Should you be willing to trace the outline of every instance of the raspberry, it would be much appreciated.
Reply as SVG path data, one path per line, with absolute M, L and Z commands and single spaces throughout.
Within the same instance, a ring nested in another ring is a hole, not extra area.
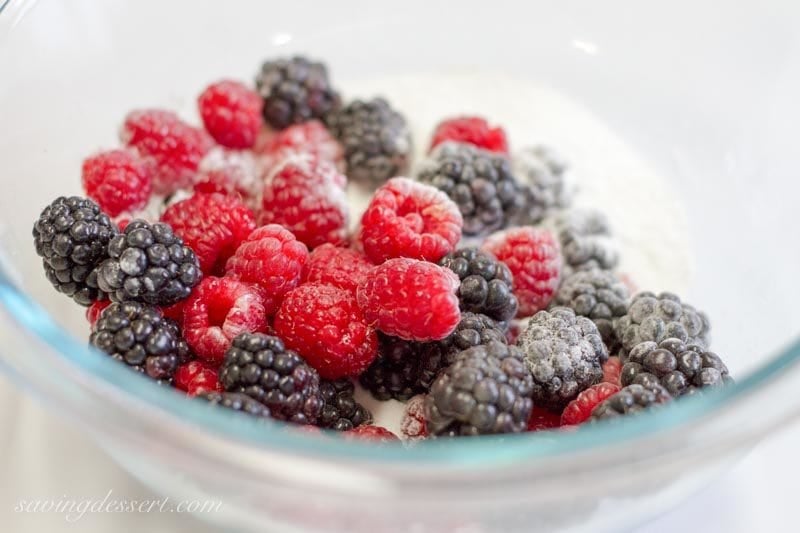
M 262 183 L 259 177 L 259 169 L 254 155 L 250 151 L 227 150 L 221 147 L 215 147 L 209 151 L 201 161 L 194 182 L 194 191 L 199 192 L 211 193 L 215 192 L 238 197 L 249 207 L 255 207 L 256 199 L 260 195 Z
M 433 187 L 421 184 L 407 178 L 393 178 L 376 191 L 361 220 L 360 241 L 367 256 L 377 264 L 394 257 L 410 257 L 416 259 L 437 262 L 445 255 L 453 251 L 460 238 L 463 221 L 457 206 L 443 193 Z
M 420 394 L 413 397 L 406 403 L 404 414 L 401 423 L 401 434 L 405 439 L 414 441 L 426 439 L 428 435 L 425 418 L 425 395 Z
M 364 310 L 368 322 L 387 334 L 407 340 L 428 341 L 443 339 L 455 330 L 461 318 L 456 292 L 459 286 L 458 277 L 450 270 L 431 263 L 405 258 L 397 258 L 389 260 L 373 269 L 366 282 L 358 288 L 358 302 Z
M 493 234 L 484 241 L 483 249 L 491 253 L 509 268 L 513 276 L 513 291 L 519 303 L 518 317 L 528 317 L 547 307 L 558 289 L 561 270 L 561 258 L 557 241 L 549 231 L 542 229 L 526 226 L 511 229 Z
M 184 335 L 190 346 L 201 359 L 217 365 L 223 361 L 225 352 L 235 337 L 244 332 L 265 332 L 267 328 L 267 316 L 264 299 L 259 289 L 252 285 L 228 278 L 207 277 L 197 286 L 185 305 L 184 312 Z
M 608 398 L 620 391 L 620 386 L 609 383 L 599 383 L 583 391 L 573 400 L 568 404 L 562 413 L 561 418 L 561 425 L 578 425 L 588 420 L 591 416 L 594 409 Z
M 473 145 L 488 151 L 508 154 L 508 146 L 504 130 L 499 127 L 492 128 L 484 118 L 471 116 L 463 116 L 445 120 L 439 123 L 434 131 L 429 151 L 445 141 L 453 141 Z
M 255 229 L 228 260 L 226 267 L 226 275 L 259 285 L 264 291 L 265 304 L 267 313 L 271 316 L 276 311 L 284 295 L 298 285 L 303 268 L 308 256 L 308 251 L 305 245 L 297 240 L 291 232 L 278 225 L 272 224 Z
M 174 233 L 183 239 L 184 243 L 193 249 L 199 261 L 201 270 L 207 275 L 221 275 L 224 271 L 225 263 L 243 241 L 256 227 L 254 214 L 237 199 L 217 193 L 209 194 L 201 193 L 169 206 L 161 217 L 161 221 L 170 225 L 173 229 Z
M 162 307 L 162 311 L 165 316 L 174 320 L 179 324 L 183 324 L 183 314 L 186 300 L 182 300 L 172 305 L 166 307 Z
M 253 90 L 238 81 L 222 80 L 208 86 L 198 98 L 198 106 L 200 115 L 207 131 L 220 145 L 231 148 L 240 149 L 250 148 L 254 145 L 262 124 L 261 114 L 263 103 L 259 95 Z
M 94 325 L 97 320 L 104 309 L 112 303 L 108 300 L 103 300 L 101 301 L 96 301 L 89 306 L 86 310 L 86 317 L 90 325 Z
M 202 158 L 214 143 L 203 130 L 194 127 L 184 122 L 174 112 L 158 110 L 139 110 L 129 113 L 125 120 L 120 136 L 123 143 L 137 149 L 141 157 L 151 168 L 154 192 L 167 195 L 190 185 Z
M 362 439 L 379 443 L 401 442 L 400 440 L 394 433 L 383 427 L 372 425 L 362 425 L 349 430 L 342 433 L 342 436 L 347 439 L 354 440 L 360 440 Z
M 621 386 L 620 375 L 621 375 L 622 365 L 619 356 L 612 356 L 602 365 L 603 377 L 603 382 Z
M 318 283 L 338 287 L 349 291 L 355 294 L 358 286 L 366 281 L 367 277 L 374 266 L 364 255 L 352 249 L 337 247 L 331 244 L 323 244 L 312 251 L 306 261 L 301 279 L 303 283 Z
M 147 166 L 134 154 L 126 150 L 112 150 L 98 154 L 84 160 L 82 167 L 82 183 L 88 197 L 97 202 L 101 209 L 112 218 L 124 212 L 135 211 L 145 206 L 152 192 L 152 180 Z
M 345 182 L 346 178 L 338 172 L 332 164 L 312 157 L 288 158 L 266 177 L 262 197 L 262 210 L 259 221 L 263 224 L 279 224 L 294 233 L 296 238 L 311 248 L 327 243 L 340 244 L 346 243 L 349 214 L 345 191 L 336 183 Z
M 305 284 L 291 291 L 286 295 L 275 317 L 274 326 L 278 336 L 285 342 L 287 347 L 296 351 L 327 380 L 360 375 L 377 356 L 378 341 L 376 331 L 367 323 L 354 295 L 345 290 L 321 284 Z
M 196 396 L 204 393 L 213 392 L 222 392 L 222 387 L 218 379 L 218 373 L 215 368 L 202 361 L 192 361 L 178 367 L 175 373 L 174 382 L 175 387 L 186 392 L 190 396 Z
M 260 137 L 254 150 L 261 155 L 264 167 L 268 171 L 274 167 L 286 158 L 299 154 L 307 154 L 324 161 L 331 162 L 339 171 L 344 169 L 344 159 L 343 147 L 331 134 L 322 122 L 318 120 L 313 120 L 299 124 L 296 124 L 277 132 L 269 131 Z
M 561 414 L 542 408 L 534 407 L 528 420 L 527 429 L 529 432 L 544 431 L 557 428 L 561 426 Z

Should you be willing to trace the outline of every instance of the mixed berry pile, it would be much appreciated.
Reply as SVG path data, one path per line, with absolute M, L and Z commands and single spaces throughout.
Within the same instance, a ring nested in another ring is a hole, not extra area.
M 631 293 L 631 282 L 617 271 L 619 257 L 610 227 L 601 213 L 573 208 L 568 165 L 547 146 L 531 146 L 512 153 L 504 129 L 474 115 L 444 119 L 432 133 L 427 157 L 412 167 L 412 142 L 406 119 L 384 99 L 344 101 L 331 83 L 326 65 L 300 56 L 264 62 L 253 85 L 223 79 L 210 85 L 197 98 L 201 128 L 164 109 L 132 110 L 122 122 L 119 147 L 90 156 L 82 164 L 82 183 L 87 197 L 59 197 L 43 210 L 33 229 L 36 250 L 53 287 L 87 309 L 93 347 L 148 378 L 215 406 L 284 422 L 347 432 L 348 436 L 386 442 L 399 437 L 372 423 L 372 414 L 354 398 L 359 386 L 381 401 L 398 400 L 407 404 L 401 437 L 408 440 L 546 430 L 634 414 L 731 381 L 725 363 L 710 350 L 708 317 L 670 293 Z M 372 196 L 357 225 L 352 224 L 347 187 L 370 191 Z

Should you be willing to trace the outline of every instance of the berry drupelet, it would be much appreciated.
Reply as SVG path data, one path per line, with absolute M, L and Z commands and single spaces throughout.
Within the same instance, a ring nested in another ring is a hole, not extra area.
M 317 424 L 322 428 L 340 431 L 346 431 L 372 421 L 372 414 L 354 399 L 354 384 L 347 378 L 330 381 L 324 379 L 320 384 L 320 395 L 323 401 L 323 407 Z
M 650 387 L 646 387 L 638 384 L 633 384 L 623 388 L 618 392 L 601 403 L 593 410 L 589 421 L 611 420 L 617 419 L 621 416 L 636 414 L 648 409 L 670 401 L 671 397 L 667 390 L 657 384 Z
M 375 398 L 381 401 L 392 399 L 406 401 L 422 390 L 419 380 L 419 368 L 421 343 L 408 341 L 378 332 L 378 356 L 359 378 L 362 386 L 373 394 Z

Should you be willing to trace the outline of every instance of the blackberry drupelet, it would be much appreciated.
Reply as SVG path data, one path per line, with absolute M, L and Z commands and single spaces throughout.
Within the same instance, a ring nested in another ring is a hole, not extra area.
M 371 100 L 356 100 L 341 109 L 334 111 L 327 116 L 326 121 L 328 128 L 344 147 L 348 179 L 370 186 L 379 186 L 390 178 L 406 174 L 409 167 L 412 145 L 411 135 L 404 117 L 392 108 L 384 98 L 375 98 Z
M 33 228 L 34 243 L 37 254 L 43 258 L 43 265 L 47 278 L 56 290 L 70 297 L 80 305 L 87 306 L 105 297 L 98 287 L 95 268 L 107 257 L 107 248 L 109 241 L 119 232 L 107 215 L 101 211 L 98 205 L 89 199 L 78 197 L 59 197 L 43 210 Z
M 648 387 L 659 384 L 665 388 L 673 397 L 694 394 L 706 387 L 718 387 L 733 382 L 727 368 L 718 355 L 699 346 L 686 344 L 677 338 L 668 338 L 659 343 L 648 341 L 638 344 L 629 352 L 627 360 L 622 369 L 620 378 L 623 386 L 638 384 Z
M 394 399 L 405 402 L 415 395 L 423 391 L 419 382 L 419 366 L 422 344 L 391 336 L 378 332 L 379 341 L 378 356 L 359 378 L 361 385 L 370 392 L 376 399 L 383 401 Z
M 532 408 L 533 379 L 518 348 L 498 342 L 493 342 L 486 345 L 471 348 L 458 354 L 454 363 L 445 370 L 435 381 L 425 401 L 427 428 L 430 434 L 436 436 L 464 436 L 506 433 L 517 433 L 525 431 Z
M 197 258 L 192 250 L 174 233 L 169 225 L 164 223 L 151 223 L 141 220 L 134 220 L 127 225 L 123 233 L 113 237 L 108 245 L 109 258 L 102 262 L 97 269 L 97 282 L 100 289 L 108 293 L 112 301 L 140 301 L 153 305 L 168 306 L 186 298 L 201 279 L 201 272 Z
M 607 270 L 614 269 L 619 262 L 619 252 L 608 221 L 604 214 L 598 211 L 590 209 L 574 209 L 556 216 L 552 222 L 558 235 L 564 260 L 565 267 L 569 270 L 577 270 L 593 268 L 598 268 Z
M 523 186 L 527 202 L 518 222 L 521 225 L 532 225 L 538 223 L 548 214 L 556 210 L 569 207 L 572 199 L 567 176 L 568 165 L 564 159 L 549 147 L 542 145 L 537 145 L 522 150 L 516 153 L 513 158 L 513 170 Z
M 164 316 L 159 308 L 136 302 L 123 303 L 113 303 L 104 310 L 93 327 L 90 337 L 90 344 L 109 355 L 114 359 L 122 362 L 153 379 L 165 383 L 170 383 L 178 366 L 189 361 L 192 356 L 187 344 L 181 336 L 178 323 Z
M 242 333 L 233 339 L 231 347 L 227 350 L 219 375 L 220 382 L 226 391 L 244 393 L 268 407 L 274 418 L 301 424 L 315 424 L 322 409 L 322 400 L 319 394 L 319 377 L 316 370 L 311 367 L 295 352 L 287 349 L 279 338 L 259 333 Z
M 271 414 L 269 408 L 245 394 L 229 392 L 208 392 L 195 397 L 203 399 L 213 405 L 217 405 L 225 408 L 261 418 L 270 418 Z
M 504 227 L 518 217 L 525 204 L 525 197 L 522 187 L 512 173 L 510 162 L 503 156 L 481 150 L 469 145 L 447 142 L 437 147 L 421 166 L 417 178 L 421 182 L 429 184 L 443 191 L 458 205 L 464 219 L 463 233 L 467 236 L 480 236 Z
M 320 382 L 320 395 L 323 401 L 323 407 L 317 424 L 322 428 L 340 431 L 346 431 L 372 421 L 372 414 L 354 399 L 354 384 L 348 379 L 344 378 L 332 381 L 324 380 Z
M 265 121 L 276 129 L 283 129 L 293 124 L 305 122 L 314 119 L 321 119 L 340 106 L 340 95 L 333 89 L 329 80 L 326 66 L 322 63 L 313 61 L 301 56 L 290 57 L 264 62 L 256 79 L 256 90 L 264 100 L 263 113 Z
M 444 257 L 438 264 L 452 270 L 462 280 L 458 292 L 461 311 L 483 314 L 496 321 L 505 323 L 510 320 L 517 314 L 518 302 L 512 291 L 513 277 L 507 266 L 486 252 L 481 251 L 477 248 L 462 248 Z
M 647 409 L 670 401 L 671 397 L 666 389 L 657 384 L 651 387 L 647 387 L 637 384 L 632 384 L 624 388 L 600 404 L 593 411 L 589 421 L 611 420 L 619 418 L 620 416 L 637 414 Z
M 608 358 L 608 352 L 594 323 L 588 318 L 576 315 L 573 310 L 565 307 L 556 307 L 548 311 L 540 311 L 530 319 L 528 326 L 516 342 L 523 352 L 534 381 L 533 397 L 538 407 L 543 407 L 559 412 L 582 391 L 601 381 L 603 376 L 602 365 Z

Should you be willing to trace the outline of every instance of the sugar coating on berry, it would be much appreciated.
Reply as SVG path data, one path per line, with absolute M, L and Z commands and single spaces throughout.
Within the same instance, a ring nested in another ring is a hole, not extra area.
M 400 439 L 393 433 L 384 427 L 372 425 L 364 425 L 345 431 L 342 435 L 345 439 L 360 440 L 362 439 L 370 441 L 374 443 L 383 443 L 400 442 Z
M 359 304 L 364 309 L 368 322 L 387 334 L 407 340 L 430 341 L 443 339 L 455 330 L 461 318 L 458 298 L 456 292 L 459 286 L 458 277 L 450 270 L 431 263 L 407 258 L 394 258 L 382 263 L 371 271 L 366 281 L 357 291 Z
M 287 347 L 296 351 L 327 380 L 350 376 L 356 376 L 363 372 L 376 357 L 378 341 L 374 328 L 368 323 L 353 294 L 343 289 L 322 284 L 305 284 L 289 292 L 285 297 L 275 317 L 274 326 L 277 335 L 285 342 Z
M 527 425 L 527 431 L 532 432 L 541 431 L 545 431 L 557 428 L 561 426 L 561 414 L 542 408 L 535 406 L 532 410 Z
M 436 188 L 416 182 L 408 178 L 398 177 L 390 180 L 376 191 L 361 220 L 360 241 L 367 256 L 376 264 L 391 258 L 406 257 L 435 262 L 454 250 L 460 238 L 463 222 L 461 214 L 453 201 Z
M 115 217 L 121 213 L 140 209 L 147 203 L 152 191 L 152 180 L 149 167 L 133 152 L 119 149 L 99 153 L 84 160 L 82 167 L 82 183 L 88 197 L 97 202 L 101 209 L 111 217 Z
M 240 149 L 250 148 L 254 145 L 262 124 L 262 119 L 261 115 L 263 103 L 262 99 L 254 90 L 239 82 L 231 80 L 222 80 L 212 84 L 205 89 L 198 98 L 198 109 L 206 130 L 220 145 L 231 148 Z
M 215 192 L 238 197 L 249 207 L 257 207 L 257 200 L 261 192 L 262 183 L 259 176 L 260 168 L 255 156 L 249 151 L 231 150 L 220 147 L 214 147 L 204 156 L 199 165 L 198 172 L 194 180 L 194 190 L 198 192 L 213 193 Z
M 425 395 L 420 394 L 411 398 L 406 404 L 403 417 L 401 421 L 401 437 L 407 440 L 412 441 L 422 440 L 428 437 L 428 435 L 425 418 Z
M 620 391 L 620 386 L 608 383 L 599 383 L 583 391 L 573 400 L 567 405 L 561 415 L 561 425 L 578 425 L 588 420 L 591 416 L 593 411 L 597 406 L 608 398 Z
M 608 220 L 604 213 L 591 209 L 573 209 L 559 212 L 548 224 L 554 227 L 559 240 L 564 261 L 564 269 L 579 270 L 593 268 L 608 270 L 614 269 L 619 264 L 619 247 L 614 237 Z
M 244 332 L 265 332 L 268 326 L 265 302 L 260 290 L 256 286 L 229 278 L 206 277 L 195 289 L 185 305 L 184 312 L 184 335 L 187 341 L 198 357 L 210 363 L 219 364 L 223 361 L 225 353 L 234 338 Z
M 508 145 L 505 132 L 501 127 L 492 127 L 485 118 L 474 116 L 462 116 L 444 120 L 439 123 L 434 131 L 429 150 L 433 150 L 437 146 L 445 142 L 450 141 L 469 144 L 488 151 L 508 154 Z
M 264 169 L 269 171 L 288 157 L 300 154 L 306 154 L 333 164 L 339 172 L 344 170 L 344 154 L 342 145 L 334 138 L 324 124 L 318 120 L 311 120 L 300 124 L 296 124 L 279 131 L 264 130 L 260 136 L 254 149 L 260 156 Z
M 188 396 L 196 396 L 204 393 L 213 392 L 222 392 L 222 387 L 218 379 L 218 373 L 216 368 L 203 361 L 195 360 L 184 364 L 178 367 L 175 373 L 174 382 L 175 387 L 186 392 Z
M 310 254 L 304 266 L 303 273 L 301 279 L 303 283 L 317 283 L 330 285 L 347 290 L 355 294 L 358 286 L 365 282 L 369 273 L 375 266 L 363 254 L 350 248 L 337 247 L 331 244 L 324 244 L 315 248 Z
M 568 176 L 568 165 L 562 157 L 548 146 L 538 145 L 521 150 L 514 154 L 513 161 L 514 173 L 519 179 L 526 197 L 525 208 L 518 220 L 518 224 L 536 224 L 553 212 L 570 207 L 574 190 Z
M 561 257 L 558 244 L 551 232 L 545 229 L 523 226 L 496 233 L 488 237 L 483 245 L 483 250 L 488 251 L 507 266 L 513 275 L 513 291 L 519 303 L 518 317 L 528 317 L 547 307 L 558 289 L 561 273 Z

